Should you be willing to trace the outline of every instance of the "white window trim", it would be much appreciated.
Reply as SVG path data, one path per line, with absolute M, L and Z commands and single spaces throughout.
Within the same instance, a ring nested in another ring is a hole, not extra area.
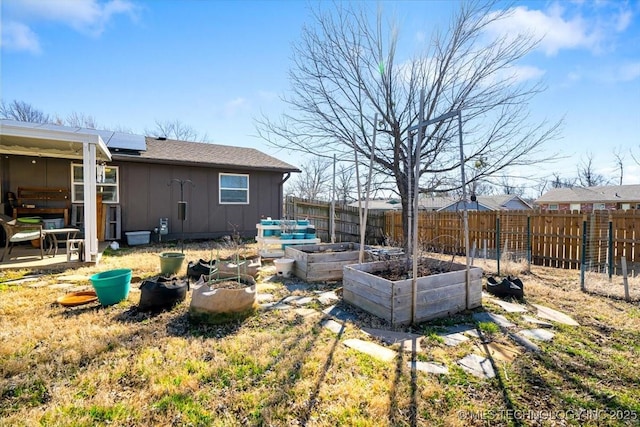
M 232 205 L 246 205 L 250 204 L 250 194 L 249 189 L 250 187 L 249 174 L 222 173 L 219 173 L 219 204 Z M 239 176 L 246 177 L 247 181 L 247 189 L 237 188 L 232 188 L 222 187 L 221 182 L 223 176 Z M 222 201 L 222 190 L 245 190 L 247 195 L 246 202 L 230 202 Z
M 103 186 L 112 187 L 116 187 L 116 200 L 104 200 L 103 203 L 108 204 L 119 204 L 119 197 L 120 193 L 119 188 L 120 175 L 119 170 L 119 166 L 107 166 L 116 170 L 117 170 L 115 183 L 96 183 L 96 187 Z M 77 200 L 75 194 L 75 186 L 80 185 L 84 184 L 79 182 L 74 182 L 74 166 L 82 169 L 84 165 L 77 163 L 71 163 L 71 203 L 84 203 L 84 200 Z
M 606 204 L 604 203 L 594 203 L 593 206 L 593 210 L 606 210 Z

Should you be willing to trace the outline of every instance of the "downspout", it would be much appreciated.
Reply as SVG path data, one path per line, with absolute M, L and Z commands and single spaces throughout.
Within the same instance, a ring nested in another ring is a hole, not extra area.
M 284 175 L 283 179 L 280 181 L 279 186 L 280 200 L 283 201 L 284 199 L 284 193 L 283 186 L 286 181 L 291 177 L 291 172 L 286 172 Z M 283 216 L 283 205 L 282 201 L 279 205 L 278 217 L 282 218 Z

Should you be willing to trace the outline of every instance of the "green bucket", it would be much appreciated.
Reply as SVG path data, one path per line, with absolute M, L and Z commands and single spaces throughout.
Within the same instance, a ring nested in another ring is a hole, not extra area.
M 113 305 L 127 298 L 130 290 L 130 285 L 132 273 L 132 269 L 116 269 L 94 274 L 90 279 L 99 301 L 104 306 Z
M 185 258 L 185 256 L 183 253 L 175 252 L 160 253 L 160 258 L 161 274 L 168 276 L 178 274 Z

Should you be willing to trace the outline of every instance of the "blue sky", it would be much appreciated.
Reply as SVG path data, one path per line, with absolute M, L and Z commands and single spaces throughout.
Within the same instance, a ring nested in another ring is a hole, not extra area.
M 122 127 L 139 134 L 153 127 L 156 120 L 181 120 L 215 143 L 256 147 L 301 167 L 302 159 L 292 153 L 276 153 L 256 137 L 254 119 L 264 113 L 275 120 L 286 106 L 278 99 L 289 90 L 287 73 L 291 65 L 291 45 L 299 38 L 303 24 L 311 22 L 309 3 L 302 1 L 52 0 L 2 0 L 1 99 L 25 101 L 46 112 L 64 117 L 74 112 L 92 115 L 102 127 Z M 513 17 L 492 30 L 497 34 L 528 28 L 536 36 L 544 37 L 539 47 L 520 62 L 521 78 L 542 78 L 549 88 L 530 105 L 532 120 L 566 118 L 561 140 L 549 142 L 548 151 L 562 154 L 555 163 L 518 171 L 522 176 L 544 176 L 556 171 L 567 177 L 576 175 L 576 166 L 587 153 L 592 153 L 597 171 L 618 182 L 613 151 L 618 148 L 625 159 L 624 184 L 640 184 L 640 168 L 631 157 L 631 149 L 640 162 L 640 1 L 516 1 Z M 403 52 L 414 55 L 417 46 L 430 36 L 434 28 L 447 24 L 458 3 L 451 1 L 382 2 L 383 10 L 398 19 Z M 371 1 L 359 3 L 375 10 L 379 3 Z

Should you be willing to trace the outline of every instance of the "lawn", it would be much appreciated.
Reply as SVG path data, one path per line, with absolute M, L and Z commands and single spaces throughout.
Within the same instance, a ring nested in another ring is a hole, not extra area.
M 338 306 L 356 317 L 336 333 L 323 326 L 325 306 L 317 300 L 306 307 L 316 311 L 261 309 L 245 320 L 220 326 L 191 323 L 188 313 L 188 299 L 170 311 L 157 314 L 141 313 L 136 310 L 138 295 L 135 283 L 127 301 L 103 309 L 97 304 L 67 309 L 54 302 L 69 289 L 61 289 L 60 283 L 90 284 L 86 278 L 95 272 L 116 268 L 131 268 L 138 279 L 155 275 L 159 270 L 158 254 L 165 249 L 153 246 L 106 253 L 98 266 L 45 273 L 34 281 L 16 284 L 5 283 L 35 271 L 0 272 L 0 425 L 86 425 L 305 426 L 560 425 L 638 425 L 640 421 L 640 304 L 581 292 L 578 272 L 538 267 L 523 275 L 527 307 L 539 303 L 573 317 L 581 326 L 552 325 L 555 336 L 551 342 L 538 342 L 540 352 L 528 352 L 492 323 L 476 324 L 482 339 L 471 339 L 457 346 L 447 346 L 439 334 L 448 326 L 465 323 L 474 324 L 470 312 L 400 330 L 423 334 L 421 352 L 398 352 L 394 361 L 385 362 L 343 345 L 348 338 L 377 341 L 363 332 L 362 327 L 385 328 L 384 322 L 338 301 Z M 495 378 L 480 379 L 461 369 L 456 360 L 491 343 L 501 344 L 519 353 L 511 363 L 494 359 Z M 259 279 L 261 293 L 272 293 L 274 302 L 291 295 L 316 297 L 319 291 L 339 290 L 340 283 L 324 283 L 305 286 L 298 280 L 273 277 L 275 270 L 268 263 Z M 215 257 L 214 250 L 202 243 L 186 245 L 186 260 Z M 444 364 L 450 373 L 435 375 L 412 369 L 411 360 Z M 506 313 L 496 304 L 488 303 L 474 312 L 488 310 L 503 315 L 523 329 L 532 327 L 517 313 Z M 493 266 L 482 265 L 489 274 Z M 256 248 L 248 245 L 249 256 Z

